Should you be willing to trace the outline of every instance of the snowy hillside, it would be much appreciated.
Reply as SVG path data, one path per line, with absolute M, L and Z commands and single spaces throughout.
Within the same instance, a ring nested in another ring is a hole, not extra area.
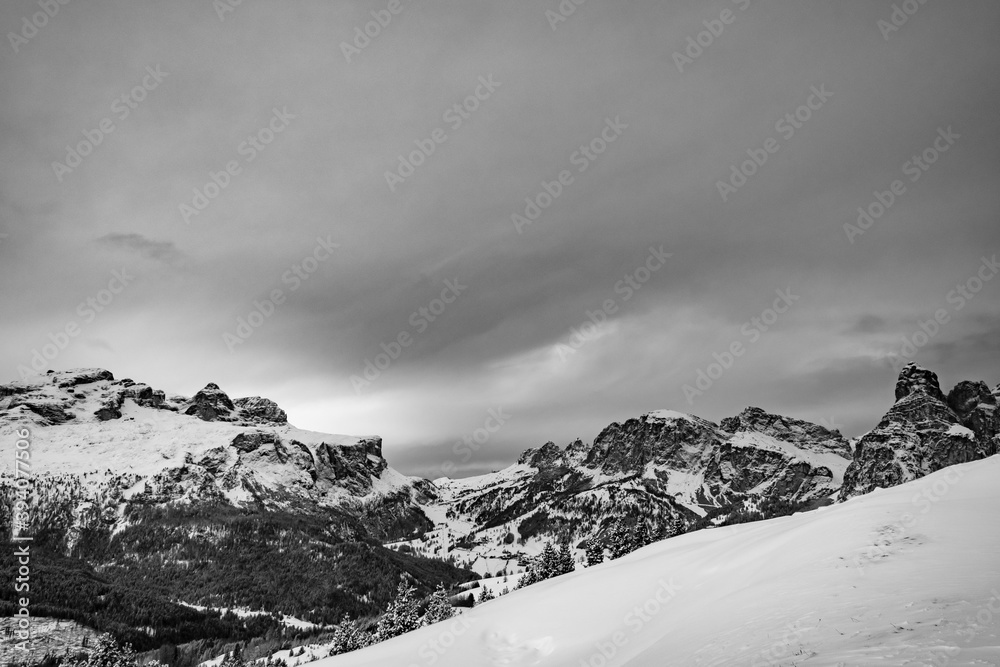
M 319 667 L 495 666 L 533 665 L 546 666 L 611 665 L 652 666 L 807 665 L 811 666 L 1000 665 L 1000 531 L 994 518 L 1000 514 L 1000 458 L 995 457 L 949 468 L 915 481 L 812 512 L 755 523 L 700 531 L 650 545 L 623 558 L 534 585 L 478 606 L 457 619 L 421 629 L 376 646 L 312 663 Z

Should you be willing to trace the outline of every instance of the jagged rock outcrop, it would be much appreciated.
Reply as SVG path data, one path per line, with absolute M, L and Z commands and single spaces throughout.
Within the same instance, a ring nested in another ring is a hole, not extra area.
M 236 408 L 229 396 L 214 383 L 209 383 L 193 397 L 189 406 L 184 410 L 184 414 L 196 416 L 205 421 L 235 421 L 234 413 Z
M 843 500 L 881 488 L 886 488 L 919 478 L 945 467 L 980 459 L 997 453 L 1000 442 L 1000 414 L 997 410 L 997 401 L 984 382 L 964 381 L 955 386 L 946 398 L 940 388 L 936 374 L 911 362 L 901 370 L 895 389 L 896 401 L 877 426 L 858 440 L 851 466 L 847 470 L 839 498 Z
M 251 397 L 239 398 L 233 401 L 241 416 L 246 421 L 264 423 L 282 424 L 287 423 L 287 414 L 274 401 L 257 396 Z

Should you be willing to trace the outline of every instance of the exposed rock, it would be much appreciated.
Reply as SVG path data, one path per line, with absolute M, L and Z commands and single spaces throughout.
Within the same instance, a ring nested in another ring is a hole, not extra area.
M 518 463 L 532 466 L 537 468 L 550 467 L 564 464 L 563 459 L 562 450 L 557 446 L 553 442 L 549 441 L 539 448 L 526 450 L 518 459 Z
M 103 369 L 76 369 L 57 374 L 59 378 L 58 385 L 61 388 L 65 388 L 74 387 L 78 385 L 95 383 L 101 381 L 113 381 L 114 377 L 111 372 Z
M 961 381 L 948 393 L 947 403 L 955 413 L 961 416 L 966 415 L 981 404 L 997 406 L 997 399 L 990 391 L 987 384 L 981 381 Z
M 11 401 L 7 409 L 13 409 L 17 407 L 22 406 L 43 419 L 43 425 L 53 425 L 62 424 L 76 418 L 76 415 L 68 411 L 66 405 L 60 402 L 49 400 L 31 400 L 18 397 Z
M 996 453 L 1000 442 L 1000 420 L 995 401 L 984 382 L 959 382 L 946 399 L 939 387 L 936 374 L 911 362 L 900 373 L 896 386 L 896 401 L 875 429 L 862 436 L 857 443 L 852 464 L 847 471 L 839 497 L 843 500 L 881 488 L 887 488 L 919 478 L 948 466 L 980 459 Z
M 901 371 L 898 377 L 895 390 L 895 397 L 897 401 L 913 393 L 923 393 L 944 403 L 945 398 L 940 389 L 938 378 L 936 374 L 917 365 L 913 362 L 909 362 Z
M 232 441 L 232 446 L 242 452 L 251 452 L 266 444 L 274 445 L 278 438 L 275 434 L 260 431 L 254 432 L 243 432 L 238 434 Z
M 233 421 L 235 407 L 229 396 L 213 383 L 209 383 L 192 398 L 191 404 L 183 413 L 196 416 L 205 421 Z
M 233 402 L 242 417 L 246 420 L 252 422 L 282 424 L 287 423 L 287 414 L 275 402 L 258 396 L 239 398 Z

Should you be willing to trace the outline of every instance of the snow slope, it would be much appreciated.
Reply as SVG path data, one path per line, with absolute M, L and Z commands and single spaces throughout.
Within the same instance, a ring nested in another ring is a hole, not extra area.
M 808 513 L 766 521 L 695 532 L 650 545 L 623 558 L 514 592 L 471 610 L 460 619 L 425 628 L 368 649 L 319 661 L 317 667 L 440 665 L 458 667 L 503 665 L 576 666 L 624 665 L 645 666 L 801 665 L 806 666 L 1000 665 L 1000 498 L 1000 457 L 995 457 L 942 470 L 919 480 Z

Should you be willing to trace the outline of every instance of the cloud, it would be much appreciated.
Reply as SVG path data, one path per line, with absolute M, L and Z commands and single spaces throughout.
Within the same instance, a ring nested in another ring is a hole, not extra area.
M 177 248 L 173 242 L 152 240 L 138 233 L 125 233 L 115 232 L 106 234 L 96 239 L 98 243 L 111 247 L 128 249 L 146 258 L 169 264 L 176 264 L 182 261 L 184 256 Z

